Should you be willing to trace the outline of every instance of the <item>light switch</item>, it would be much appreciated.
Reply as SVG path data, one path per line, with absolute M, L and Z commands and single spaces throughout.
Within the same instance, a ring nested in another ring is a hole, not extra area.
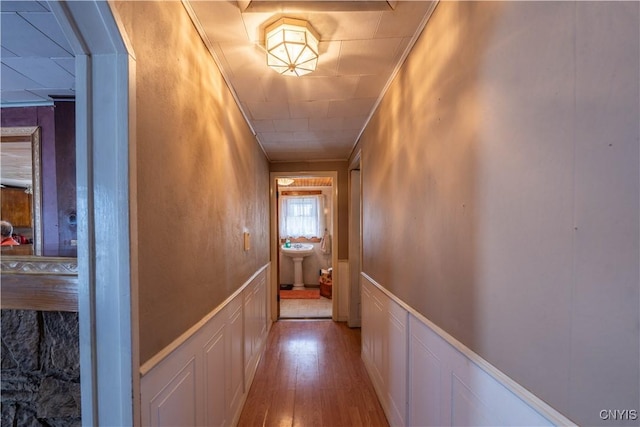
M 248 232 L 244 232 L 244 250 L 247 251 L 250 249 L 250 233 Z

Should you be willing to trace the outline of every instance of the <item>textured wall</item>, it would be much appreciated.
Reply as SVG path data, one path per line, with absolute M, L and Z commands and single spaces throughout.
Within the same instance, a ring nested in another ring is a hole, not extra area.
M 44 312 L 25 310 L 1 310 L 2 341 L 1 364 L 2 368 L 1 393 L 1 425 L 8 426 L 80 426 L 80 382 L 78 328 L 78 313 L 56 312 Z
M 75 119 L 75 102 L 55 102 L 56 153 L 57 208 L 58 214 L 58 240 L 62 251 L 75 251 L 75 247 L 71 245 L 71 240 L 77 240 L 76 205 L 76 192 Z
M 383 286 L 551 405 L 582 425 L 601 424 L 600 409 L 636 409 L 639 401 L 639 129 L 639 3 L 503 2 L 441 2 L 361 139 L 364 213 L 363 270 Z
M 349 237 L 348 228 L 348 162 L 334 161 L 332 162 L 285 162 L 271 163 L 269 167 L 271 172 L 310 172 L 317 171 L 330 172 L 337 171 L 338 175 L 337 192 L 338 190 L 338 223 L 337 227 L 338 231 L 338 259 L 348 259 L 348 241 Z
M 269 210 L 268 163 L 245 122 L 219 71 L 180 2 L 113 2 L 112 6 L 121 19 L 136 55 L 136 137 L 132 145 L 133 161 L 131 167 L 134 184 L 132 193 L 133 265 L 139 292 L 139 316 L 140 358 L 143 363 L 179 336 L 226 299 L 269 260 Z M 251 250 L 243 251 L 243 231 L 251 232 Z

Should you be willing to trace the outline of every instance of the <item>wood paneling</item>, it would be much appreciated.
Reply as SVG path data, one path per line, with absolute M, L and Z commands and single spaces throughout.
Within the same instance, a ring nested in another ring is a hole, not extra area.
M 1 213 L 2 219 L 10 222 L 15 227 L 28 228 L 32 227 L 32 210 L 31 195 L 26 193 L 24 189 L 18 188 L 1 188 Z

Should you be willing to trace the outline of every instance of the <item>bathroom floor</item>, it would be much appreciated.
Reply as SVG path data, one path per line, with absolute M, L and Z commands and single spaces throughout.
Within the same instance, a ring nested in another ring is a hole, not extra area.
M 319 299 L 280 299 L 280 318 L 331 318 L 332 314 L 332 300 L 321 296 Z

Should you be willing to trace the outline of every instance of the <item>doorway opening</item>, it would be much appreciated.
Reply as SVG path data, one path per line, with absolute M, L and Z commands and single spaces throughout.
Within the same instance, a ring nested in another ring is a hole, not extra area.
M 272 320 L 287 319 L 335 319 L 336 315 L 337 288 L 335 267 L 337 262 L 337 195 L 336 190 L 337 172 L 317 172 L 307 173 L 297 172 L 295 173 L 271 173 L 271 190 L 272 270 L 273 298 L 276 308 L 272 314 Z

